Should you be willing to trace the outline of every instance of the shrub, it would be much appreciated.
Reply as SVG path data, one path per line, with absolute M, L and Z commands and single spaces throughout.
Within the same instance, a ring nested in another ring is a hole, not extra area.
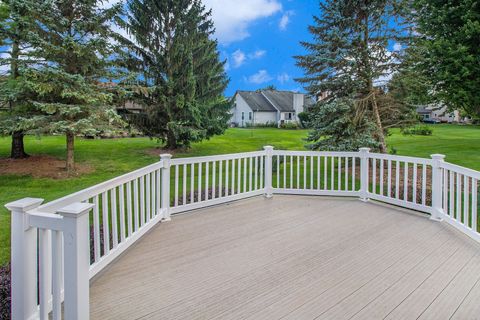
M 299 129 L 299 127 L 298 123 L 294 122 L 285 122 L 280 125 L 280 128 L 283 129 L 294 130 Z
M 254 124 L 250 122 L 248 122 L 244 125 L 248 128 L 276 128 L 277 126 L 276 122 L 274 121 L 268 121 L 265 123 L 256 123 Z
M 419 135 L 428 136 L 432 135 L 433 131 L 430 127 L 426 126 L 418 126 L 414 127 L 406 128 L 402 129 L 402 133 L 405 135 Z
M 10 319 L 11 307 L 11 268 L 10 263 L 0 267 L 0 320 L 5 320 Z

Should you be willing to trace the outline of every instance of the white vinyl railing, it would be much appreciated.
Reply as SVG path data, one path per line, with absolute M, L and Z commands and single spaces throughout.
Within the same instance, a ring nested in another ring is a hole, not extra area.
M 170 221 L 170 215 L 231 201 L 259 195 L 270 197 L 275 194 L 320 195 L 358 197 L 364 201 L 371 199 L 428 213 L 435 220 L 443 220 L 480 242 L 478 199 L 480 172 L 444 162 L 442 155 L 434 155 L 429 159 L 370 153 L 368 147 L 353 152 L 282 151 L 268 146 L 262 151 L 214 156 L 174 159 L 169 155 L 162 155 L 159 162 L 43 205 L 43 199 L 26 198 L 6 205 L 12 213 L 12 319 L 88 319 L 89 315 L 89 281 L 144 234 L 160 221 Z

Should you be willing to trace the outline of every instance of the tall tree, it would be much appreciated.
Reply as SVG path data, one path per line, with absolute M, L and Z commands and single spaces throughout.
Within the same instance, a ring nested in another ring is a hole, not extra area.
M 352 109 L 350 113 L 340 112 L 345 107 L 345 103 L 338 103 L 339 114 L 349 115 L 351 120 L 360 117 L 366 117 L 361 122 L 372 122 L 376 129 L 374 134 L 379 146 L 380 151 L 386 152 L 385 127 L 385 122 L 394 122 L 388 109 L 393 106 L 382 104 L 388 100 L 379 98 L 384 94 L 382 79 L 388 78 L 397 68 L 399 56 L 398 52 L 389 50 L 389 46 L 394 42 L 402 41 L 405 35 L 402 25 L 402 19 L 405 1 L 399 0 L 327 0 L 320 3 L 321 16 L 314 17 L 315 25 L 308 27 L 315 41 L 301 43 L 309 53 L 305 55 L 296 57 L 298 66 L 305 70 L 305 76 L 297 80 L 305 85 L 307 90 L 314 96 L 318 96 L 323 93 L 327 93 L 327 98 L 320 101 L 317 110 L 328 103 L 330 109 L 334 101 L 340 99 L 350 99 L 352 103 L 347 103 Z M 319 134 L 312 134 L 311 139 L 317 138 Z M 352 135 L 351 140 L 356 139 L 359 135 Z M 369 124 L 358 128 L 369 128 Z M 357 114 L 352 117 L 352 112 Z
M 222 96 L 228 82 L 224 69 L 225 62 L 220 61 L 217 42 L 211 39 L 214 31 L 210 11 L 206 11 L 200 0 L 178 0 L 166 1 L 144 0 L 129 0 L 128 5 L 128 16 L 124 26 L 133 39 L 122 41 L 134 53 L 127 57 L 129 70 L 138 72 L 141 76 L 137 80 L 138 84 L 146 88 L 147 94 L 137 95 L 137 99 L 145 106 L 145 112 L 134 118 L 134 122 L 148 135 L 166 141 L 166 148 L 176 148 L 180 146 L 187 146 L 192 142 L 202 140 L 221 133 L 226 129 L 229 116 L 229 102 Z
M 480 86 L 480 2 L 475 0 L 455 0 L 447 1 L 415 0 L 414 5 L 414 19 L 418 36 L 415 46 L 422 55 L 418 65 L 418 69 L 424 77 L 430 80 L 432 94 L 438 102 L 444 103 L 452 109 L 461 109 L 471 116 L 480 119 L 480 96 L 477 91 Z
M 45 62 L 40 65 L 26 70 L 24 84 L 36 96 L 32 103 L 39 112 L 46 115 L 43 130 L 50 132 L 66 134 L 66 167 L 68 171 L 74 170 L 74 137 L 79 134 L 97 135 L 122 123 L 112 104 L 113 93 L 108 91 L 116 87 L 105 83 L 105 79 L 112 79 L 112 58 L 115 48 L 111 41 L 112 31 L 112 22 L 122 12 L 120 4 L 105 9 L 103 1 L 95 0 L 51 0 L 48 9 L 39 17 L 37 23 L 42 26 L 31 42 L 36 46 L 31 55 Z
M 34 127 L 34 122 L 31 121 L 32 113 L 32 109 L 28 107 L 27 97 L 21 84 L 22 69 L 30 65 L 35 62 L 29 54 L 31 47 L 29 41 L 30 35 L 38 30 L 39 26 L 35 24 L 35 16 L 45 8 L 45 2 L 41 2 L 29 0 L 2 0 L 0 3 L 1 14 L 0 19 L 0 48 L 1 52 L 0 59 L 0 66 L 8 70 L 0 79 L 1 84 L 0 95 L 0 104 L 6 107 L 7 111 L 0 120 L 0 131 L 4 134 L 12 135 L 11 154 L 11 158 L 24 158 L 29 156 L 25 152 L 23 140 L 25 132 Z

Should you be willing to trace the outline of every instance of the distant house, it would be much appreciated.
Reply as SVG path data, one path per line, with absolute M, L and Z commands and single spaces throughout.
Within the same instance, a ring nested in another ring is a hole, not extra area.
M 234 103 L 233 112 L 231 120 L 232 124 L 241 127 L 245 127 L 249 125 L 272 124 L 279 126 L 283 123 L 298 122 L 298 114 L 304 111 L 306 105 L 312 104 L 312 100 L 304 94 L 289 91 L 267 90 L 261 90 L 257 91 L 237 91 L 234 97 Z
M 434 104 L 429 105 L 417 107 L 417 112 L 423 121 L 428 123 L 457 123 L 464 122 L 468 119 L 463 119 L 460 115 L 459 110 L 449 111 L 446 106 L 442 105 Z

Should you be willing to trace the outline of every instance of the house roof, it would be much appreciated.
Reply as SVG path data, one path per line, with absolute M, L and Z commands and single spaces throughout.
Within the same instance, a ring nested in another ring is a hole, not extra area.
M 289 91 L 267 90 L 260 91 L 239 91 L 237 92 L 245 101 L 250 107 L 253 111 L 274 112 L 278 111 L 283 112 L 295 112 L 294 105 L 294 92 Z M 305 97 L 304 103 L 308 105 L 312 104 L 312 99 Z
M 260 92 L 252 91 L 238 91 L 238 93 L 245 101 L 250 107 L 253 111 L 255 111 L 276 112 L 277 110 Z

